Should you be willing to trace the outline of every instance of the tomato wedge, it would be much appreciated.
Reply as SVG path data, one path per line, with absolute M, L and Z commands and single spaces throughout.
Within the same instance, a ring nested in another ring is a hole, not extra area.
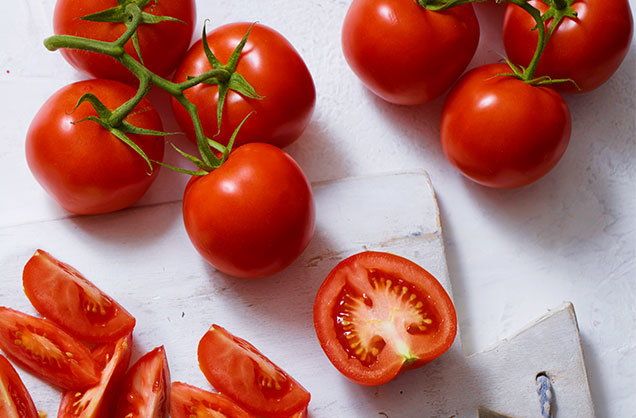
M 58 260 L 45 251 L 37 250 L 25 266 L 23 273 L 23 284 L 25 292 L 32 304 L 40 314 L 57 324 L 71 335 L 84 340 L 97 343 L 112 342 L 131 333 L 135 325 L 135 319 L 120 305 L 100 290 L 73 267 Z
M 116 417 L 129 418 L 164 418 L 168 416 L 169 408 L 170 374 L 164 346 L 156 348 L 143 356 L 130 369 L 122 386 Z
M 198 359 L 200 368 L 210 383 L 219 391 L 233 400 L 254 415 L 267 417 L 287 417 L 306 408 L 310 400 L 310 394 L 296 381 L 267 358 L 248 342 L 233 335 L 223 328 L 217 325 L 213 325 L 202 338 L 198 347 Z
M 438 357 L 450 348 L 455 338 L 457 330 L 456 314 L 452 301 L 440 283 L 428 272 L 416 264 L 406 259 L 392 254 L 377 252 L 364 252 L 345 259 L 332 270 L 318 291 L 314 306 L 314 325 L 320 343 L 327 357 L 342 374 L 355 382 L 365 385 L 378 385 L 386 383 L 395 378 L 403 369 L 418 367 Z
M 171 387 L 170 404 L 171 418 L 211 417 L 216 418 L 252 418 L 253 416 L 244 410 L 227 397 L 221 394 L 209 392 L 187 384 L 179 382 L 174 382 Z
M 4 356 L 0 355 L 0 417 L 7 418 L 38 418 L 39 416 L 32 399 L 22 381 L 14 368 Z
M 38 318 L 4 307 L 0 307 L 0 348 L 15 362 L 47 382 L 66 390 L 80 390 L 95 385 L 99 380 L 99 373 L 88 349 L 72 337 L 47 320 Z
M 128 367 L 132 351 L 132 339 L 130 335 L 120 339 L 116 344 L 103 345 L 93 351 L 93 357 L 97 364 L 103 367 L 100 380 L 98 384 L 82 392 L 70 391 L 64 394 L 58 413 L 58 418 L 104 418 L 111 417 L 117 386 L 124 376 Z

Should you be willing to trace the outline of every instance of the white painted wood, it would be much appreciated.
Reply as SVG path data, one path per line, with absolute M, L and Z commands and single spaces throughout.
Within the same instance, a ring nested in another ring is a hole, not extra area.
M 201 260 L 189 243 L 180 218 L 180 202 L 138 208 L 111 215 L 29 223 L 0 229 L 0 303 L 33 313 L 21 289 L 21 268 L 36 248 L 42 248 L 76 267 L 133 313 L 139 321 L 135 332 L 136 356 L 160 344 L 165 344 L 174 380 L 182 380 L 205 388 L 209 387 L 197 366 L 196 345 L 211 323 L 215 322 L 253 343 L 306 386 L 313 395 L 310 411 L 313 418 L 373 417 L 384 411 L 391 417 L 474 417 L 479 404 L 518 417 L 535 417 L 539 408 L 533 384 L 536 373 L 546 371 L 554 377 L 560 417 L 591 417 L 592 409 L 574 314 L 567 305 L 491 351 L 467 357 L 461 351 L 459 340 L 445 356 L 423 368 L 406 373 L 390 384 L 376 388 L 361 387 L 346 380 L 332 366 L 321 351 L 313 331 L 311 312 L 314 295 L 322 280 L 338 261 L 351 254 L 367 249 L 393 252 L 413 260 L 433 273 L 450 292 L 450 287 L 438 210 L 433 190 L 426 174 L 414 173 L 351 179 L 314 184 L 318 215 L 316 237 L 300 259 L 284 273 L 264 281 L 246 281 L 230 278 L 216 272 Z M 22 373 L 39 407 L 51 414 L 55 413 L 59 399 L 58 393 L 30 376 Z

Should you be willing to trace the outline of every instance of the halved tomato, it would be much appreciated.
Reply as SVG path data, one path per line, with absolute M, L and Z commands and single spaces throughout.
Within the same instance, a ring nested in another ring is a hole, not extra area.
M 98 384 L 82 392 L 71 391 L 64 393 L 58 413 L 58 418 L 106 418 L 112 416 L 117 387 L 124 376 L 128 367 L 132 351 L 132 336 L 129 335 L 120 339 L 117 343 L 100 346 L 93 351 L 93 357 L 97 364 L 102 367 L 101 377 Z
M 90 351 L 79 342 L 48 320 L 38 318 L 4 307 L 0 307 L 0 348 L 15 362 L 47 382 L 66 390 L 80 390 L 95 385 L 99 380 L 99 372 L 91 356 Z
M 332 270 L 318 291 L 314 306 L 314 325 L 320 343 L 328 358 L 341 373 L 355 382 L 365 385 L 378 385 L 386 383 L 395 378 L 403 369 L 418 367 L 438 357 L 450 348 L 455 338 L 457 330 L 456 314 L 452 301 L 440 283 L 428 272 L 416 264 L 406 259 L 392 254 L 379 252 L 364 252 L 345 259 Z
M 170 373 L 164 348 L 161 345 L 143 356 L 130 369 L 122 386 L 116 417 L 129 418 L 164 418 L 168 416 L 169 411 Z
M 219 393 L 212 393 L 184 383 L 178 382 L 174 382 L 171 387 L 170 404 L 171 418 L 211 417 L 216 418 L 253 418 L 253 416 L 244 410 L 227 397 Z
M 38 418 L 39 416 L 32 399 L 22 381 L 16 371 L 4 356 L 0 355 L 0 417 L 7 418 Z
M 231 334 L 223 328 L 217 325 L 213 325 L 202 338 L 198 347 L 198 359 L 200 368 L 210 383 L 220 392 L 229 397 L 251 413 L 258 416 L 271 417 L 287 417 L 306 408 L 310 400 L 310 394 L 296 381 L 261 353 L 250 343 Z
M 48 253 L 38 249 L 25 266 L 23 273 L 23 284 L 25 293 L 38 312 L 48 319 L 54 322 L 70 334 L 76 337 L 87 341 L 99 343 L 106 342 L 113 342 L 131 333 L 135 325 L 135 319 L 120 305 L 100 290 L 73 267 L 58 260 Z

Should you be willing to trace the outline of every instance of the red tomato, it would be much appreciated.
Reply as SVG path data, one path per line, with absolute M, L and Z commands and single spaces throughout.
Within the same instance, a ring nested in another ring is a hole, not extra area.
M 136 364 L 131 367 L 122 386 L 116 417 L 135 418 L 167 418 L 169 411 L 170 374 L 164 348 L 159 346 L 138 360 Z
M 0 355 L 0 416 L 4 418 L 39 418 L 37 410 L 30 395 L 16 371 L 4 356 Z
M 148 174 L 149 168 L 143 159 L 128 146 L 94 121 L 75 122 L 97 114 L 89 103 L 84 103 L 74 111 L 77 101 L 84 93 L 94 93 L 111 110 L 131 98 L 135 92 L 133 88 L 122 83 L 109 80 L 87 80 L 71 84 L 57 91 L 42 107 L 32 122 L 26 138 L 26 154 L 29 167 L 38 182 L 66 210 L 79 214 L 95 214 L 115 211 L 132 205 L 146 192 L 156 177 L 159 167 L 155 167 L 152 175 Z M 156 130 L 162 130 L 161 118 L 145 98 L 128 117 L 126 121 L 136 126 Z M 138 135 L 129 135 L 130 139 L 143 149 L 150 159 L 158 161 L 163 160 L 164 146 L 162 138 Z
M 513 77 L 497 75 L 511 72 L 506 64 L 493 64 L 476 68 L 464 75 L 448 95 L 442 115 L 441 126 L 441 139 L 443 148 L 448 160 L 467 177 L 485 186 L 497 188 L 513 188 L 527 185 L 541 178 L 556 165 L 567 148 L 571 130 L 571 119 L 568 107 L 560 95 L 550 88 L 533 86 Z
M 151 0 L 142 10 L 147 13 L 159 16 L 170 16 L 181 20 L 182 22 L 167 21 L 155 24 L 142 24 L 138 30 L 138 34 L 141 53 L 145 65 L 152 71 L 164 77 L 170 74 L 177 66 L 190 44 L 196 17 L 195 0 Z M 121 23 L 97 22 L 83 20 L 82 17 L 115 7 L 120 3 L 132 3 L 132 1 L 122 2 L 115 0 L 57 0 L 54 15 L 54 33 L 72 35 L 110 42 L 120 37 L 126 29 L 125 24 Z M 73 67 L 93 77 L 131 82 L 137 80 L 129 71 L 114 59 L 108 56 L 86 51 L 63 49 L 62 54 Z M 138 59 L 131 40 L 124 46 L 127 53 Z
M 537 68 L 537 76 L 547 75 L 556 78 L 568 78 L 574 80 L 583 92 L 595 89 L 608 80 L 620 66 L 630 47 L 633 29 L 633 23 L 629 0 L 568 0 L 573 10 L 577 12 L 577 18 L 566 17 L 560 24 L 548 43 Z M 535 20 L 524 10 L 510 3 L 507 7 L 503 30 L 503 38 L 507 55 L 514 63 L 527 66 L 533 56 L 538 38 L 537 31 L 532 29 L 536 26 Z M 549 9 L 544 1 L 531 0 L 530 4 L 544 12 Z M 580 91 L 571 83 L 558 84 L 559 89 L 572 92 Z M 547 21 L 546 27 L 551 23 Z
M 95 385 L 99 380 L 99 372 L 87 348 L 47 320 L 38 318 L 4 307 L 0 307 L 0 348 L 16 363 L 48 382 L 63 389 L 70 390 L 80 390 Z
M 305 248 L 313 235 L 315 214 L 311 187 L 300 168 L 290 156 L 272 145 L 258 143 L 245 145 L 235 150 L 221 167 L 202 177 L 193 177 L 186 188 L 183 201 L 183 210 L 185 226 L 192 242 L 204 258 L 221 272 L 237 277 L 251 278 L 268 276 L 280 271 L 293 262 Z
M 306 408 L 310 400 L 310 394 L 295 380 L 273 363 L 252 345 L 248 342 L 233 335 L 220 326 L 212 325 L 208 332 L 204 335 L 199 344 L 198 351 L 199 366 L 210 383 L 219 391 L 232 399 L 248 411 L 259 416 L 274 417 L 287 417 Z
M 456 314 L 452 301 L 440 283 L 428 272 L 409 260 L 392 254 L 377 252 L 365 252 L 351 256 L 340 263 L 330 272 L 318 291 L 314 306 L 314 325 L 320 344 L 328 358 L 343 375 L 355 382 L 364 385 L 379 385 L 392 381 L 403 369 L 419 367 L 437 358 L 449 349 L 455 338 L 457 330 Z
M 231 400 L 222 394 L 209 392 L 180 382 L 174 382 L 171 387 L 170 404 L 171 418 L 178 418 L 205 417 L 232 418 L 252 418 L 253 416 L 245 411 Z
M 414 0 L 353 0 L 345 19 L 342 32 L 342 48 L 348 64 L 368 89 L 388 102 L 404 105 L 420 104 L 433 100 L 447 90 L 463 72 L 473 57 L 479 41 L 479 25 L 471 4 L 458 6 L 439 12 L 426 10 Z
M 98 348 L 92 353 L 96 363 L 102 366 L 101 378 L 98 384 L 82 392 L 70 391 L 64 394 L 58 413 L 58 418 L 107 418 L 112 416 L 117 387 L 124 376 L 128 367 L 132 350 L 132 339 L 130 335 L 120 339 L 116 344 L 105 345 Z
M 201 84 L 185 91 L 185 96 L 197 106 L 206 136 L 226 144 L 234 130 L 249 113 L 255 112 L 242 128 L 236 139 L 237 145 L 253 142 L 265 142 L 281 147 L 291 144 L 303 133 L 312 116 L 316 97 L 313 80 L 304 62 L 296 50 L 281 34 L 266 26 L 258 24 L 254 27 L 240 58 L 236 72 L 245 78 L 262 98 L 258 99 L 249 99 L 235 92 L 229 91 L 224 108 L 221 131 L 217 137 L 217 121 L 218 87 L 207 84 Z M 207 35 L 210 48 L 222 63 L 226 64 L 231 54 L 250 27 L 251 23 L 235 23 L 219 27 Z M 185 81 L 187 77 L 199 75 L 212 69 L 200 41 L 192 46 L 173 77 L 175 82 Z M 178 123 L 190 139 L 195 140 L 194 130 L 190 118 L 184 108 L 173 98 L 172 105 Z
M 131 333 L 135 325 L 135 319 L 121 306 L 89 281 L 70 265 L 63 263 L 44 251 L 38 249 L 25 266 L 23 273 L 23 284 L 25 292 L 32 304 L 40 314 L 57 324 L 67 332 L 75 337 L 95 343 L 100 342 L 111 342 Z

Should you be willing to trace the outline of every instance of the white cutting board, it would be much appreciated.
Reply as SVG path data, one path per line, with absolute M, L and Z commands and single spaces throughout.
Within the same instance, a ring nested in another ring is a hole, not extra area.
M 190 245 L 182 225 L 180 201 L 131 209 L 112 215 L 44 221 L 0 228 L 0 303 L 33 313 L 21 289 L 21 269 L 36 248 L 44 249 L 77 268 L 127 308 L 138 320 L 135 336 L 135 358 L 159 344 L 166 346 L 173 378 L 209 389 L 197 366 L 196 346 L 211 323 L 217 323 L 251 342 L 303 384 L 313 394 L 309 410 L 312 418 L 376 417 L 383 412 L 390 417 L 476 417 L 478 405 L 515 417 L 538 417 L 539 405 L 534 382 L 537 373 L 546 372 L 553 380 L 559 418 L 594 416 L 574 312 L 570 305 L 564 305 L 524 331 L 487 352 L 465 357 L 459 340 L 445 356 L 423 368 L 403 374 L 392 383 L 378 388 L 360 387 L 341 376 L 323 354 L 314 334 L 312 323 L 312 300 L 325 275 L 344 257 L 366 249 L 386 251 L 405 256 L 431 271 L 450 292 L 438 207 L 427 174 L 413 173 L 350 179 L 314 184 L 317 212 L 317 227 L 314 239 L 301 258 L 282 274 L 263 281 L 246 281 L 226 277 L 207 266 Z M 38 407 L 55 417 L 59 400 L 59 393 L 22 371 L 22 375 Z

